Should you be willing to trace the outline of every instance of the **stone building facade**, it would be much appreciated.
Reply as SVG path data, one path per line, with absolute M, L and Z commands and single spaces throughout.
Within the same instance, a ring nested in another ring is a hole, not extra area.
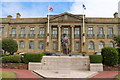
M 49 28 L 48 26 L 48 22 L 47 17 L 45 18 L 21 18 L 21 16 L 18 12 L 16 15 L 16 18 L 12 18 L 12 16 L 10 15 L 6 17 L 8 18 L 0 18 L 2 19 L 2 23 L 0 26 L 0 34 L 2 39 L 7 38 L 11 38 L 17 41 L 19 46 L 19 48 L 18 52 L 30 52 L 34 53 L 49 52 L 54 52 L 60 54 L 62 50 L 61 45 L 61 40 L 63 36 L 64 32 L 68 37 L 70 41 L 70 46 L 69 46 L 71 53 L 79 53 L 86 52 L 87 54 L 91 54 L 95 52 L 100 52 L 102 47 L 106 46 L 110 46 L 115 47 L 115 44 L 112 38 L 113 38 L 114 35 L 116 35 L 120 34 L 120 22 L 118 17 L 118 13 L 115 13 L 113 18 L 102 18 L 86 17 L 84 16 L 85 17 L 84 22 L 84 27 L 83 25 L 83 15 L 76 15 L 69 13 L 66 12 L 58 15 L 49 15 L 50 21 Z

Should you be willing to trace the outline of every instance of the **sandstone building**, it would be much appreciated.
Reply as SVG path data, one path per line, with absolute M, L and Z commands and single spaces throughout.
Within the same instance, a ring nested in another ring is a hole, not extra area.
M 102 47 L 106 46 L 110 46 L 115 47 L 115 44 L 113 40 L 112 39 L 115 34 L 117 35 L 120 34 L 120 22 L 118 17 L 118 13 L 115 13 L 113 18 L 109 18 L 87 17 L 84 16 L 85 17 L 84 22 L 84 28 L 83 25 L 83 15 L 76 15 L 69 13 L 66 12 L 58 15 L 50 15 L 50 23 L 48 28 L 48 18 L 21 18 L 21 16 L 18 12 L 16 15 L 16 18 L 12 18 L 12 16 L 10 15 L 6 17 L 8 18 L 0 18 L 2 19 L 2 23 L 0 26 L 0 34 L 2 38 L 11 38 L 17 41 L 19 46 L 19 48 L 18 52 L 32 52 L 36 53 L 47 52 L 52 52 L 61 53 L 62 50 L 61 45 L 61 38 L 62 38 L 64 33 L 67 34 L 68 37 L 70 41 L 70 45 L 69 47 L 71 51 L 71 53 L 79 53 L 86 52 L 87 54 L 91 54 L 95 52 L 100 52 Z

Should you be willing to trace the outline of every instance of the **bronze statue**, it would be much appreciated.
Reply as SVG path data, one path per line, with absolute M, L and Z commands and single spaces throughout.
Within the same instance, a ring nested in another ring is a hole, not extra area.
M 68 55 L 70 51 L 69 48 L 70 43 L 68 38 L 66 34 L 63 34 L 63 37 L 61 41 L 62 49 L 64 55 Z

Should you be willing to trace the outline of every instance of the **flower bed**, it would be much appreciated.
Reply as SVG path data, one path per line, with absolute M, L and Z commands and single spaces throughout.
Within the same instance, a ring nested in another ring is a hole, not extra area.
M 115 67 L 107 66 L 102 66 L 104 67 L 104 71 L 120 71 L 120 65 L 119 65 Z
M 27 71 L 28 67 L 28 64 L 22 63 L 2 63 L 2 68 L 17 69 L 26 69 Z

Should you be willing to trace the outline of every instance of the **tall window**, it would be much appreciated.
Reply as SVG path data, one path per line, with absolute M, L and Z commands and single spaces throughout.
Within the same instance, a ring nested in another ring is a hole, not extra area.
M 80 35 L 80 28 L 75 28 L 75 37 L 79 37 Z
M 89 49 L 94 49 L 94 42 L 90 41 L 92 42 L 89 42 L 88 50 Z
M 35 42 L 31 41 L 29 43 L 29 49 L 34 49 L 34 43 Z
M 34 27 L 31 27 L 30 30 L 30 34 L 34 34 Z
M 40 34 L 43 35 L 45 34 L 45 28 L 44 27 L 40 27 Z
M 93 29 L 94 28 L 90 27 L 88 29 L 88 34 L 93 34 Z
M 99 49 L 102 49 L 104 46 L 104 42 L 100 42 L 99 45 Z
M 79 50 L 80 48 L 80 43 L 78 42 L 76 42 L 76 50 Z
M 99 34 L 104 34 L 103 28 L 101 27 L 99 27 Z
M 16 28 L 12 28 L 12 32 L 10 33 L 15 34 L 16 34 Z
M 120 35 L 120 26 L 118 29 L 118 35 Z
M 19 44 L 20 48 L 20 49 L 24 49 L 24 41 L 20 41 L 20 46 Z
M 39 43 L 39 49 L 44 49 L 44 43 L 45 42 L 41 41 Z
M 113 28 L 108 28 L 108 34 L 111 35 L 113 34 Z
M 64 28 L 64 35 L 65 33 L 68 37 L 68 28 Z
M 25 34 L 25 27 L 21 27 L 20 35 L 21 34 Z
M 1 36 L 4 32 L 4 27 L 0 27 L 0 34 Z
M 57 49 L 57 44 L 54 40 L 53 45 L 53 50 Z
M 110 47 L 114 47 L 114 43 L 112 42 L 110 42 L 109 45 Z
M 52 31 L 53 37 L 57 37 L 57 28 L 53 28 L 53 33 Z

